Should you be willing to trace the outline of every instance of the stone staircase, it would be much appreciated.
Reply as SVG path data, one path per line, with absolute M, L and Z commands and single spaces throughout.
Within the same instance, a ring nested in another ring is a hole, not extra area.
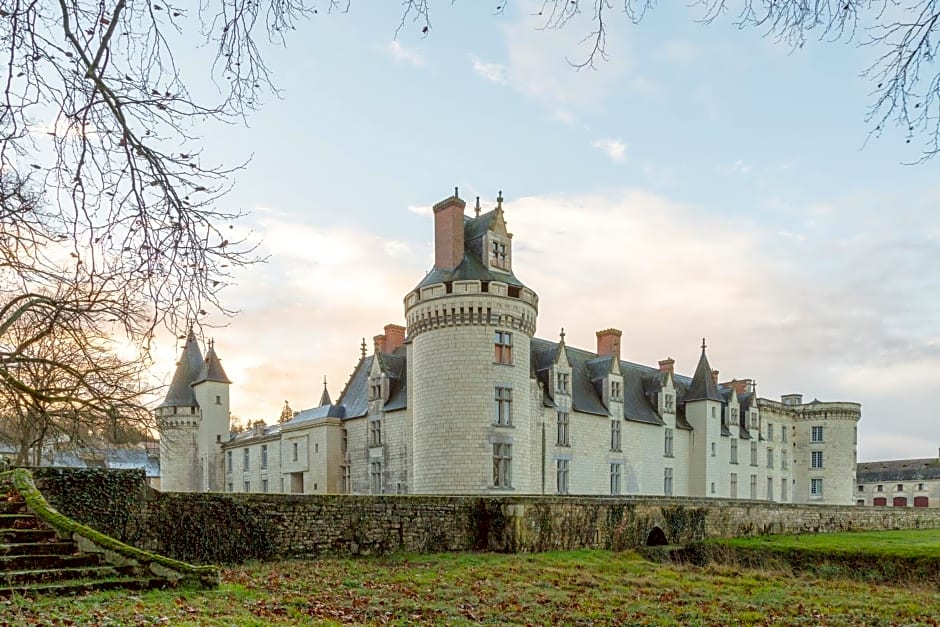
M 112 566 L 104 562 L 103 555 L 81 552 L 73 541 L 60 538 L 55 531 L 27 510 L 25 503 L 15 491 L 0 490 L 0 597 L 15 594 L 72 594 L 89 591 L 119 588 L 142 590 L 172 585 L 169 580 L 158 577 L 139 577 L 134 575 L 133 568 Z

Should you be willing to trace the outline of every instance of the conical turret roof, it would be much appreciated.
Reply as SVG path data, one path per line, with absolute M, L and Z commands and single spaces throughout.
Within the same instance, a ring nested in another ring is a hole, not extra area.
M 687 401 L 706 400 L 722 401 L 722 398 L 718 391 L 718 387 L 713 377 L 711 368 L 708 361 L 705 350 L 705 345 L 703 340 L 702 352 L 692 380 L 683 400 Z
M 199 407 L 192 386 L 203 367 L 204 363 L 202 354 L 194 332 L 190 330 L 165 399 L 160 407 Z
M 218 382 L 230 384 L 232 382 L 228 379 L 214 348 L 214 342 L 210 341 L 209 348 L 202 366 L 197 377 L 192 384 L 201 383 L 207 381 Z

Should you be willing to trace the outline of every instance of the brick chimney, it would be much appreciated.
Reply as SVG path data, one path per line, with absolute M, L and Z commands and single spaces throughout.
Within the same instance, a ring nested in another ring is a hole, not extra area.
M 752 383 L 752 379 L 745 379 L 741 380 L 733 379 L 734 380 L 718 384 L 725 387 L 730 387 L 739 395 L 747 393 L 751 391 Z
M 618 329 L 610 328 L 596 332 L 597 342 L 597 352 L 598 356 L 614 356 L 619 362 L 620 356 L 620 343 L 622 331 Z
M 456 187 L 453 196 L 441 201 L 433 206 L 435 222 L 435 269 L 451 270 L 457 267 L 463 259 L 464 253 L 464 211 L 466 203 L 457 196 L 458 191 Z
M 719 371 L 717 370 L 712 370 L 711 373 L 713 381 L 717 386 L 718 383 Z
M 385 353 L 392 353 L 404 343 L 406 330 L 404 326 L 393 324 L 389 324 L 384 327 L 385 335 Z
M 381 353 L 388 352 L 385 350 L 386 344 L 386 335 L 375 335 L 373 339 L 374 341 L 374 352 L 377 353 L 383 352 Z
M 674 366 L 675 360 L 669 356 L 667 359 L 659 361 L 659 370 L 664 373 L 668 372 L 669 374 L 674 375 Z

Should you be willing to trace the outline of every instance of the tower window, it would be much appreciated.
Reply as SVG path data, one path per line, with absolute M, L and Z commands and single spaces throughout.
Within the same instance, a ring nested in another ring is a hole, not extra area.
M 493 444 L 493 483 L 494 487 L 503 488 L 507 488 L 511 487 L 511 474 L 512 444 Z
M 610 464 L 610 492 L 613 496 L 621 493 L 621 486 L 622 464 L 618 462 L 614 462 Z
M 674 434 L 673 429 L 669 428 L 664 428 L 664 457 L 673 457 L 673 448 Z
M 811 426 L 811 442 L 823 442 L 823 426 Z
M 811 468 L 823 468 L 823 451 L 811 451 Z
M 496 331 L 494 335 L 495 352 L 494 357 L 494 361 L 499 364 L 512 364 L 512 333 L 501 331 Z
M 512 424 L 512 388 L 496 386 L 495 390 L 494 407 L 494 424 L 499 425 L 508 426 Z
M 568 494 L 569 488 L 569 460 L 564 459 L 556 460 L 556 490 L 558 494 Z
M 613 400 L 618 401 L 622 401 L 622 386 L 621 382 L 615 381 L 611 381 L 611 396 Z
M 220 395 L 216 395 L 215 398 L 215 403 L 216 405 L 220 405 L 222 404 Z
M 810 481 L 810 495 L 819 497 L 822 496 L 823 490 L 823 480 L 820 478 L 812 478 Z
M 373 494 L 383 494 L 382 471 L 382 465 L 381 461 L 371 461 L 370 466 L 371 492 Z
M 559 394 L 569 394 L 569 373 L 557 373 L 557 382 L 556 389 Z
M 738 463 L 738 439 L 730 439 L 730 463 L 734 464 Z
M 664 496 L 672 496 L 673 492 L 673 468 L 664 468 Z

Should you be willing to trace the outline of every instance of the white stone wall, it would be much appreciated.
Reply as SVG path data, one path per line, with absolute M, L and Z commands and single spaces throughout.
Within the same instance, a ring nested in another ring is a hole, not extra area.
M 197 492 L 202 475 L 200 470 L 198 446 L 198 409 L 193 408 L 194 413 L 188 408 L 177 408 L 177 413 L 170 413 L 162 409 L 156 410 L 162 414 L 157 416 L 160 430 L 161 490 L 171 492 Z
M 413 493 L 538 493 L 541 478 L 532 475 L 531 431 L 535 428 L 533 420 L 530 373 L 530 332 L 534 330 L 535 308 L 525 301 L 492 294 L 448 295 L 438 298 L 438 292 L 423 289 L 420 301 L 406 313 L 412 343 L 409 387 L 413 388 Z M 493 487 L 493 448 L 496 443 L 512 444 L 511 488 L 504 490 Z M 496 386 L 512 388 L 512 426 L 495 425 L 494 398 Z M 512 333 L 512 365 L 494 364 L 494 332 L 498 330 Z M 499 285 L 490 282 L 490 291 L 499 295 Z

